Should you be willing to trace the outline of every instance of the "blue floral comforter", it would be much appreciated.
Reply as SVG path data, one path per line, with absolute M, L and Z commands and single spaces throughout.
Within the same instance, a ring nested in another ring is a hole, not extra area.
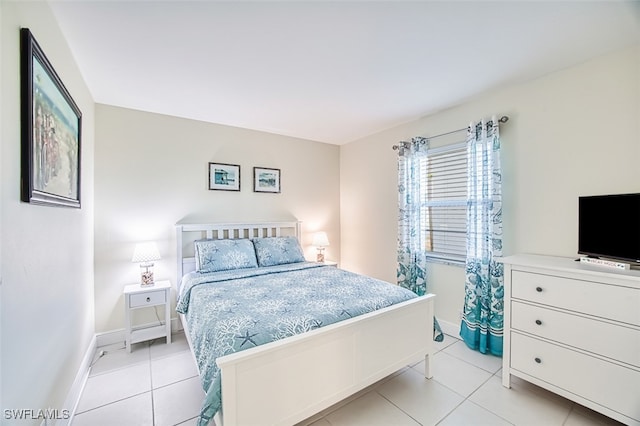
M 221 408 L 221 382 L 220 371 L 216 364 L 216 359 L 222 356 L 308 331 L 417 297 L 413 292 L 386 282 L 317 263 L 302 262 L 292 264 L 203 274 L 195 272 L 185 275 L 182 281 L 177 307 L 178 312 L 185 314 L 188 326 L 192 345 L 206 397 L 201 410 L 199 425 L 206 425 Z

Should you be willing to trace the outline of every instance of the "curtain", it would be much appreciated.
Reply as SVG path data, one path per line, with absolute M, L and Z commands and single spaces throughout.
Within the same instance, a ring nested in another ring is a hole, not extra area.
M 415 137 L 409 142 L 403 142 L 399 145 L 398 166 L 399 216 L 397 262 L 397 281 L 400 286 L 408 289 L 420 296 L 426 294 L 427 285 L 426 281 L 427 271 L 427 262 L 425 250 L 425 236 L 421 230 L 421 212 L 423 188 L 427 183 L 422 181 L 422 177 L 427 175 L 423 169 L 427 164 L 422 160 L 426 157 L 428 142 L 425 138 Z M 434 340 L 443 341 L 443 334 L 437 321 L 434 317 Z
M 503 265 L 495 260 L 502 255 L 502 203 L 499 125 L 495 117 L 488 123 L 471 124 L 467 135 L 468 169 L 467 235 L 467 251 L 465 275 L 465 300 L 461 325 L 460 336 L 470 348 L 502 357 L 503 337 L 503 297 L 504 293 L 503 276 Z

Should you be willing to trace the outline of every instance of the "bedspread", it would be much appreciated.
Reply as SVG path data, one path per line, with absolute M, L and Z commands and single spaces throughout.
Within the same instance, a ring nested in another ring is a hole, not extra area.
M 193 350 L 206 396 L 201 409 L 199 425 L 206 425 L 221 407 L 221 376 L 215 360 L 219 357 L 298 334 L 417 297 L 413 292 L 383 281 L 316 263 L 304 262 L 279 266 L 204 274 L 192 272 L 183 278 L 177 308 L 178 312 L 185 314 Z

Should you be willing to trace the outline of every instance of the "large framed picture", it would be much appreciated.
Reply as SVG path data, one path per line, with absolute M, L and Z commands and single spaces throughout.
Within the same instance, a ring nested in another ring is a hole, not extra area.
M 240 191 L 240 166 L 231 164 L 219 163 L 213 163 L 209 162 L 209 190 Z
M 20 32 L 21 54 L 21 200 L 29 203 L 80 208 L 81 122 L 82 115 L 79 109 L 28 28 L 22 28 Z
M 280 169 L 275 169 L 258 167 L 254 167 L 254 192 L 281 193 L 280 174 Z

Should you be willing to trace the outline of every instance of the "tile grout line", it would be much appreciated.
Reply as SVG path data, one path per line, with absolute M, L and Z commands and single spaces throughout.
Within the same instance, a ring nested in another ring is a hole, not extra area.
M 488 370 L 485 368 L 479 366 L 460 357 L 448 352 L 444 352 L 448 355 L 458 360 L 475 367 L 481 370 L 491 374 L 493 375 L 497 373 L 502 367 L 501 365 L 498 369 L 498 370 L 494 371 Z M 489 356 L 496 357 L 493 355 L 487 355 Z
M 187 347 L 186 349 L 163 355 L 158 357 L 152 358 L 149 352 L 149 360 L 141 360 L 133 362 L 132 363 L 120 366 L 107 370 L 99 372 L 93 374 L 89 373 L 89 378 L 93 377 L 97 377 L 105 374 L 109 374 L 121 370 L 144 363 L 145 362 L 167 358 L 180 355 L 184 352 L 188 352 L 189 350 Z M 116 352 L 120 350 L 126 350 L 126 348 L 119 348 L 119 349 L 107 351 L 105 352 L 105 356 Z M 95 365 L 100 359 L 99 357 L 94 364 Z
M 118 367 L 101 372 L 95 373 L 96 374 L 91 374 L 88 376 L 89 378 L 98 377 L 106 374 L 110 374 L 118 371 L 138 365 L 149 361 L 139 361 L 137 362 L 136 362 Z
M 75 412 L 74 417 L 84 414 L 88 413 L 97 409 L 103 408 L 116 403 L 120 402 L 149 393 L 152 391 L 150 390 L 148 391 L 141 392 L 132 395 L 115 400 L 95 407 L 85 410 L 81 412 Z
M 197 377 L 197 374 L 182 378 L 178 380 L 160 386 L 154 390 L 153 369 L 152 363 L 157 361 L 176 356 L 179 356 L 188 350 L 183 350 L 164 354 L 154 358 L 152 355 L 152 346 L 155 341 L 151 341 L 138 348 L 142 353 L 147 352 L 141 358 L 129 364 L 123 365 L 94 374 L 90 377 L 98 377 L 118 372 L 125 369 L 137 366 L 141 366 L 144 362 L 148 363 L 149 380 L 150 389 L 105 403 L 85 410 L 81 412 L 75 413 L 78 415 L 85 414 L 95 410 L 107 407 L 116 403 L 118 403 L 149 393 L 151 398 L 151 413 L 152 425 L 156 425 L 157 421 L 155 417 L 154 392 L 156 390 L 165 388 Z M 109 353 L 113 354 L 120 350 L 126 350 L 126 346 L 125 348 L 112 349 L 105 353 Z M 194 419 L 192 418 L 184 420 L 187 421 Z
M 373 387 L 366 393 L 374 392 L 395 407 L 406 416 L 411 419 L 419 425 L 423 426 L 419 421 L 406 412 L 401 408 L 378 391 L 378 387 L 382 386 L 382 385 L 389 380 L 381 380 Z M 405 373 L 409 370 L 411 370 L 420 375 L 424 378 L 424 374 L 416 371 L 413 367 L 419 364 L 425 360 L 417 362 L 413 365 L 408 365 L 404 370 L 406 371 L 400 371 L 393 373 L 389 379 L 399 376 Z M 435 350 L 432 354 L 432 358 L 438 353 L 443 351 L 460 340 L 460 339 L 447 335 L 445 335 L 456 341 L 440 349 Z M 337 408 L 319 419 L 315 421 L 324 420 L 331 425 L 332 424 L 327 417 L 333 412 L 338 410 L 343 407 L 338 408 Z M 425 380 L 433 380 L 439 384 L 446 387 L 448 389 L 461 396 L 463 396 L 449 388 L 444 385 L 433 378 L 429 379 L 425 378 Z M 449 413 L 445 417 L 449 416 L 453 411 L 459 407 L 459 404 Z M 365 393 L 359 397 L 355 399 L 357 399 L 365 395 Z M 466 399 L 459 403 L 462 404 Z M 474 366 L 478 368 L 480 367 Z M 344 406 L 349 404 L 345 404 Z
M 434 377 L 426 380 L 432 380 L 447 389 L 463 398 L 460 402 L 441 419 L 435 424 L 437 425 L 441 423 L 458 409 L 459 409 L 461 405 L 467 401 L 470 403 L 477 405 L 472 401 L 469 398 L 474 394 L 500 371 L 500 367 L 497 371 L 492 372 L 453 355 L 445 351 L 445 354 L 485 372 L 490 373 L 490 375 L 467 396 L 462 395 L 455 390 L 438 381 Z M 379 392 L 377 387 L 373 389 L 376 393 L 418 424 L 422 425 L 420 422 L 392 401 Z M 481 408 L 512 425 L 512 423 L 505 419 L 503 417 L 496 413 L 483 407 L 479 406 Z M 453 338 L 457 341 L 433 353 L 433 355 L 443 351 L 461 340 Z M 414 372 L 423 376 L 423 374 L 409 366 L 409 370 L 413 370 Z
M 432 380 L 442 386 L 463 398 L 463 400 L 458 404 L 441 419 L 435 424 L 439 424 L 450 415 L 464 403 L 467 399 L 467 398 L 440 382 L 436 380 L 432 377 L 431 379 L 426 378 L 421 372 L 413 370 L 414 372 L 422 376 L 426 380 Z M 381 397 L 387 401 L 399 410 L 405 415 L 415 421 L 419 425 L 423 426 L 423 424 L 392 401 L 378 391 L 376 386 L 376 388 L 372 390 L 374 391 Z
M 568 420 L 571 416 L 571 415 L 574 411 L 575 407 L 575 403 L 573 403 L 570 409 L 562 423 L 563 426 L 565 425 Z
M 454 413 L 454 411 L 458 410 L 460 407 L 467 399 L 465 398 L 441 419 L 434 425 L 438 425 L 440 424 L 452 414 Z
M 198 377 L 198 375 L 194 375 L 192 376 L 186 377 L 170 383 L 160 386 L 156 388 L 152 389 L 152 391 L 163 389 L 170 386 Z
M 375 389 L 371 390 L 374 392 L 392 405 L 402 412 L 403 414 L 411 419 L 419 425 L 424 426 L 420 422 L 408 413 L 405 411 L 392 401 L 379 392 L 378 391 L 376 387 Z
M 501 379 L 497 375 L 500 369 L 487 378 L 487 379 L 465 398 L 465 401 L 475 405 L 501 419 L 507 423 L 513 425 L 513 423 L 499 414 L 474 402 L 470 398 L 475 394 L 494 377 Z M 482 370 L 485 371 L 487 370 Z

